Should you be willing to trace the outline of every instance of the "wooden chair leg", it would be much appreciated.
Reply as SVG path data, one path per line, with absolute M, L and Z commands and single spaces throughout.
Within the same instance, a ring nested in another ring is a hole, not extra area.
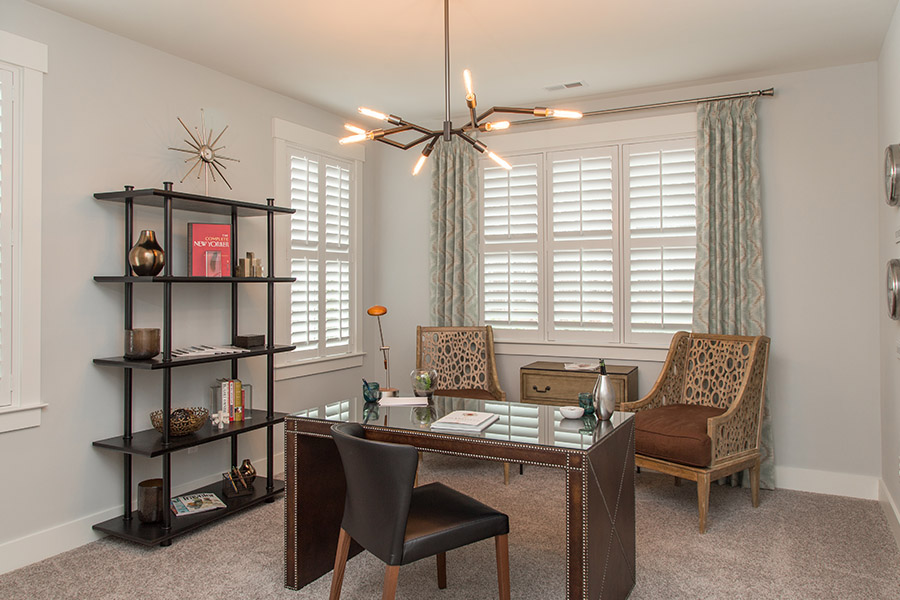
M 504 484 L 507 485 L 509 484 L 509 470 L 510 472 L 509 463 L 505 461 L 503 465 L 504 469 Z
M 418 452 L 418 458 L 414 480 L 413 487 L 418 487 L 418 480 L 419 468 L 422 462 L 423 456 L 423 455 L 422 451 Z
M 753 466 L 750 467 L 751 493 L 752 506 L 755 508 L 759 506 L 759 493 L 760 479 L 761 461 L 758 459 Z
M 699 515 L 699 530 L 701 534 L 705 533 L 709 499 L 710 481 L 709 475 L 705 473 L 701 473 L 698 477 L 697 484 L 697 488 Z
M 439 553 L 436 555 L 437 569 L 437 577 L 439 589 L 445 589 L 447 586 L 446 561 L 446 553 Z
M 351 538 L 345 530 L 341 529 L 340 531 L 334 566 L 330 596 L 330 600 L 339 600 L 341 592 L 343 578 L 349 550 Z
M 500 600 L 510 600 L 510 594 L 509 556 L 508 547 L 508 534 L 495 536 L 495 540 L 497 567 L 499 594 Z
M 382 600 L 394 600 L 398 583 L 399 569 L 399 565 L 386 565 Z
M 519 474 L 522 475 L 524 474 L 524 465 L 525 464 L 521 463 L 519 465 Z

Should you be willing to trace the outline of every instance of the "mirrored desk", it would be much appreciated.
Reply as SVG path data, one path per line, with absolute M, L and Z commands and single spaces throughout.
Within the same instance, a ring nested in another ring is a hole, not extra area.
M 499 402 L 435 396 L 428 407 L 383 407 L 348 399 L 289 415 L 285 420 L 286 487 L 285 522 L 285 586 L 297 590 L 332 570 L 342 514 L 345 491 L 343 469 L 329 429 L 336 422 L 360 422 L 367 428 L 367 437 L 375 440 L 412 445 L 419 450 L 495 461 L 559 468 L 565 471 L 566 525 L 566 599 L 625 599 L 635 584 L 634 414 L 615 412 L 611 421 L 599 422 L 594 419 L 562 419 L 556 407 L 512 402 Z M 477 435 L 431 431 L 430 423 L 453 410 L 472 410 L 496 413 L 500 418 Z M 362 550 L 355 542 L 351 549 L 351 557 Z

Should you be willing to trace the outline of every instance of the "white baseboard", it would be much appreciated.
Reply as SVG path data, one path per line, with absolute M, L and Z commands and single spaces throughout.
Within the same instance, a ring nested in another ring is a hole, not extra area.
M 92 529 L 93 525 L 121 515 L 122 510 L 119 505 L 13 540 L 0 544 L 0 575 L 102 538 L 104 535 Z M 221 480 L 221 474 L 216 474 L 179 485 L 173 491 L 173 495 L 178 495 L 193 489 L 214 483 Z M 283 471 L 283 453 L 273 456 L 275 477 L 280 478 Z M 266 459 L 254 459 L 253 461 L 258 473 L 265 474 L 267 467 Z M 133 509 L 136 509 L 136 496 Z
M 878 500 L 884 512 L 898 547 L 900 547 L 900 511 L 894 499 L 891 495 L 884 483 L 880 478 L 878 492 L 879 490 Z
M 776 465 L 775 470 L 776 484 L 777 488 L 845 496 L 863 499 L 877 500 L 879 496 L 879 478 L 875 476 L 869 476 L 854 474 L 781 466 Z

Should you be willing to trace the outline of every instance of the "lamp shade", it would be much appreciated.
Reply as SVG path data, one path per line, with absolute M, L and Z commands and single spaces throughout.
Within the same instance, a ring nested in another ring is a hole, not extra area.
M 387 314 L 387 308 L 383 306 L 379 305 L 375 305 L 367 309 L 367 314 L 374 316 L 381 316 Z

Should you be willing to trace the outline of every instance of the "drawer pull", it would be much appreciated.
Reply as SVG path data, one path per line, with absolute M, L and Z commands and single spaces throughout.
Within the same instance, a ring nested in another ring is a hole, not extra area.
M 549 385 L 545 386 L 545 390 L 539 390 L 536 385 L 532 385 L 534 391 L 538 393 L 545 393 L 549 392 L 551 388 Z

